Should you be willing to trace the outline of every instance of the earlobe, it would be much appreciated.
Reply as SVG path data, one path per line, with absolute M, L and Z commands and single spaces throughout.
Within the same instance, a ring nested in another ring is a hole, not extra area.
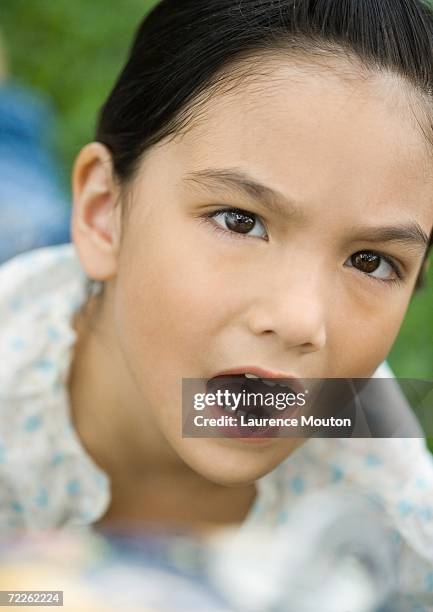
M 96 280 L 108 280 L 116 275 L 118 254 L 120 242 L 121 218 L 120 206 L 118 205 L 119 189 L 114 179 L 111 153 L 102 143 L 94 142 L 85 146 L 80 152 L 74 164 L 73 179 L 73 209 L 71 233 L 82 264 L 88 276 Z

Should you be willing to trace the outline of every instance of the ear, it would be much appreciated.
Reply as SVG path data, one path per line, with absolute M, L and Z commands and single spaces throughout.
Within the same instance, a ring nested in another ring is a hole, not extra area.
M 80 152 L 74 164 L 72 184 L 73 196 L 73 205 L 71 233 L 83 267 L 90 278 L 103 281 L 113 278 L 117 271 L 121 224 L 121 207 L 116 204 L 120 193 L 119 188 L 115 183 L 111 153 L 102 143 L 94 142 L 84 147 Z

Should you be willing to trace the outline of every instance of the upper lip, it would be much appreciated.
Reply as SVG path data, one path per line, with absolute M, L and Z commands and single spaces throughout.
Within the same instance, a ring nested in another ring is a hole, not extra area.
M 268 369 L 260 366 L 247 365 L 245 366 L 235 367 L 220 372 L 213 377 L 227 376 L 240 374 L 251 373 L 263 379 L 277 379 L 277 381 L 288 386 L 297 393 L 305 392 L 305 387 L 302 382 L 302 380 L 295 375 L 286 372 Z

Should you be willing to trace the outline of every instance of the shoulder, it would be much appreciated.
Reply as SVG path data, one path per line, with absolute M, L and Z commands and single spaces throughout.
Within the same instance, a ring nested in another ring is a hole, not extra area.
M 394 578 L 399 591 L 422 599 L 433 592 L 433 460 L 423 438 L 394 438 L 389 439 L 314 439 L 309 441 L 267 477 L 267 486 L 262 489 L 266 495 L 268 512 L 277 526 L 293 529 L 293 533 L 302 533 L 302 527 L 310 533 L 312 524 L 317 531 L 322 523 L 329 533 L 335 530 L 337 540 L 341 534 L 339 521 L 326 523 L 326 511 L 330 520 L 341 512 L 342 524 L 354 526 L 353 532 L 347 533 L 348 541 L 361 543 L 357 526 L 371 522 L 372 532 L 377 531 L 379 542 L 387 543 L 395 572 Z M 377 564 L 380 560 L 381 551 L 371 547 L 371 557 Z M 356 515 L 361 519 L 357 525 L 352 517 Z M 320 521 L 317 523 L 317 508 L 320 508 Z M 367 531 L 367 539 L 372 542 L 371 532 Z M 348 503 L 352 496 L 354 502 L 352 506 Z M 370 510 L 364 514 L 363 508 Z
M 3 328 L 5 317 L 11 318 L 20 310 L 20 306 L 31 305 L 38 298 L 58 288 L 59 284 L 63 284 L 73 278 L 84 274 L 73 244 L 69 244 L 38 249 L 21 254 L 5 262 L 0 268 L 0 319 Z
M 328 491 L 336 504 L 347 498 L 347 486 L 363 499 L 374 503 L 398 540 L 401 551 L 397 554 L 399 566 L 398 580 L 407 592 L 418 591 L 423 592 L 428 579 L 432 585 L 433 543 L 433 459 L 423 438 L 399 438 L 377 439 L 316 439 L 308 441 L 292 458 L 283 463 L 278 471 L 279 489 L 286 491 L 282 497 L 282 507 L 289 508 L 302 500 L 314 499 L 315 493 Z
M 0 535 L 14 528 L 52 528 L 65 524 L 88 524 L 100 516 L 106 509 L 109 499 L 109 482 L 107 477 L 93 462 L 82 447 L 70 418 L 66 383 L 76 336 L 72 323 L 74 312 L 86 296 L 86 277 L 72 245 L 64 245 L 34 251 L 15 257 L 0 268 Z
M 20 255 L 3 264 L 0 268 L 0 398 L 10 395 L 23 394 L 45 382 L 61 367 L 65 348 L 73 343 L 75 334 L 71 326 L 71 318 L 74 311 L 84 299 L 86 278 L 72 243 L 64 245 L 40 249 Z

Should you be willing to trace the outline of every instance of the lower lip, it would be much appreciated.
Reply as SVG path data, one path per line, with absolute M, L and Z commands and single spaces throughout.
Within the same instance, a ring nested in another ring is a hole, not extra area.
M 277 426 L 272 427 L 270 426 L 259 430 L 260 434 L 258 437 L 256 431 L 249 433 L 249 429 L 244 426 L 238 425 L 236 426 L 218 426 L 218 429 L 224 437 L 236 440 L 248 444 L 256 444 L 261 445 L 270 444 L 281 437 L 278 434 L 281 428 Z M 236 417 L 236 413 L 229 413 L 224 409 L 219 406 L 210 406 L 209 408 L 213 418 L 219 418 L 223 416 L 232 416 Z M 296 418 L 299 411 L 297 407 L 290 415 L 288 418 Z

